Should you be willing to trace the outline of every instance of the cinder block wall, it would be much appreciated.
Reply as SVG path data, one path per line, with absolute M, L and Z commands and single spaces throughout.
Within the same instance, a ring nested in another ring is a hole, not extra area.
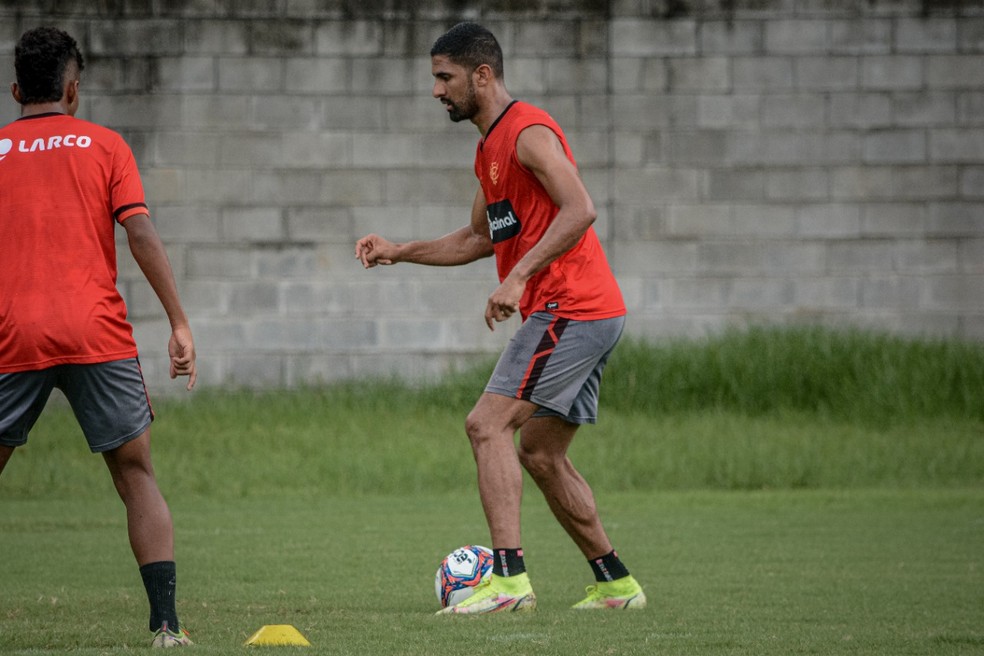
M 870 327 L 908 334 L 984 339 L 984 4 L 979 0 L 728 0 L 538 0 L 531 2 L 252 0 L 248 2 L 139 0 L 87 2 L 9 0 L 0 4 L 0 70 L 13 80 L 12 47 L 22 30 L 51 23 L 73 32 L 87 55 L 81 116 L 124 133 L 138 157 L 155 221 L 167 245 L 199 346 L 203 385 L 291 386 L 365 375 L 432 376 L 497 351 L 515 329 L 515 321 L 489 333 L 482 319 L 485 299 L 496 284 L 491 260 L 449 270 L 401 265 L 364 272 L 353 256 L 353 241 L 371 230 L 399 240 L 442 235 L 466 223 L 476 184 L 470 168 L 478 132 L 469 124 L 451 124 L 432 92 L 428 50 L 435 37 L 460 18 L 482 21 L 495 31 L 506 52 L 506 81 L 514 96 L 543 105 L 564 125 L 600 213 L 598 228 L 630 306 L 629 333 L 651 337 L 698 335 L 732 325 L 808 322 Z M 121 278 L 152 392 L 174 389 L 166 380 L 166 323 L 155 299 L 120 241 Z M 4 93 L 0 117 L 13 121 L 19 109 Z

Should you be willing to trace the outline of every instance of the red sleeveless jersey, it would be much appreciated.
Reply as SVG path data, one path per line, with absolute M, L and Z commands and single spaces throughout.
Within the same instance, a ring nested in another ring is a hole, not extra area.
M 106 128 L 59 113 L 25 117 L 0 129 L 0 343 L 0 373 L 42 369 L 61 364 L 88 364 L 134 357 L 138 354 L 123 299 L 116 288 L 117 270 L 114 225 L 136 214 L 147 214 L 142 186 L 132 152 L 120 135 Z
M 475 171 L 487 202 L 487 214 L 500 281 L 504 280 L 515 265 L 541 238 L 560 210 L 533 172 L 520 163 L 516 150 L 517 137 L 525 129 L 533 125 L 545 125 L 557 135 L 570 161 L 576 164 L 563 132 L 558 125 L 544 110 L 515 100 L 497 120 L 478 144 L 475 161 Z M 626 311 L 621 293 L 593 227 L 589 228 L 577 244 L 529 280 L 520 303 L 520 311 L 524 321 L 532 312 L 545 311 L 558 316 L 579 320 L 604 319 L 624 315 Z

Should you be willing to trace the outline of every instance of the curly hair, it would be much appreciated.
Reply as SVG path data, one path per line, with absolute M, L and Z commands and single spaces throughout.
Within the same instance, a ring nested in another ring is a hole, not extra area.
M 486 28 L 475 23 L 467 22 L 462 22 L 453 27 L 435 41 L 430 52 L 430 56 L 445 55 L 454 63 L 474 70 L 483 64 L 489 65 L 496 77 L 503 79 L 503 54 L 500 46 L 494 35 Z
M 69 63 L 74 61 L 80 74 L 84 67 L 83 57 L 74 38 L 64 31 L 51 27 L 39 27 L 23 33 L 15 48 L 15 68 L 17 84 L 20 92 L 20 101 L 22 105 L 56 102 L 62 98 L 64 82 Z

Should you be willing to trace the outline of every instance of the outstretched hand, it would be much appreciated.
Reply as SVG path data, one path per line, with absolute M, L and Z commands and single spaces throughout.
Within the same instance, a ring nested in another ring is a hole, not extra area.
M 196 359 L 196 353 L 190 328 L 186 326 L 179 326 L 172 329 L 172 333 L 168 345 L 168 350 L 170 361 L 170 376 L 173 380 L 178 376 L 188 376 L 187 390 L 192 390 L 197 380 Z
M 393 256 L 395 244 L 375 234 L 370 234 L 358 240 L 355 246 L 355 257 L 360 260 L 365 268 L 368 269 L 380 264 L 385 265 L 390 265 L 394 263 Z

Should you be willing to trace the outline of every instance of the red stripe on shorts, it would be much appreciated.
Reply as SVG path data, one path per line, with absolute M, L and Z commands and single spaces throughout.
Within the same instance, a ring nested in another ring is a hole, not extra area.
M 568 318 L 556 317 L 546 329 L 535 351 L 523 380 L 516 394 L 516 398 L 526 400 L 530 399 L 548 361 L 569 322 Z

